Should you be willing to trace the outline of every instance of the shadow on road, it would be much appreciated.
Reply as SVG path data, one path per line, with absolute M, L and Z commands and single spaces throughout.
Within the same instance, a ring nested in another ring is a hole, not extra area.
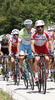
M 49 88 L 46 90 L 55 90 L 55 88 Z

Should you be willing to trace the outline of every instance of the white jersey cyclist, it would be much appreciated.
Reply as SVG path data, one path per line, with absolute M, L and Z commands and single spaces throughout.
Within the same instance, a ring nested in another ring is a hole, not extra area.
M 31 37 L 33 39 L 35 39 L 35 44 L 36 46 L 40 46 L 40 47 L 44 45 L 45 44 L 47 39 L 49 39 L 49 35 L 45 32 L 41 35 L 38 34 L 37 31 L 38 30 L 34 31 Z

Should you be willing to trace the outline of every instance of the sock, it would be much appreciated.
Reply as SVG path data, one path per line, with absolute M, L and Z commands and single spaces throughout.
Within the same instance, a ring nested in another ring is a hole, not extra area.
M 35 78 L 38 77 L 38 72 L 35 73 Z

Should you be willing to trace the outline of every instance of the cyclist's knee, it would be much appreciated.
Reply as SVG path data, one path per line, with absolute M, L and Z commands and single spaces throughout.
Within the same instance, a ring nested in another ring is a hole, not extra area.
M 45 61 L 49 62 L 50 61 L 48 56 L 46 56 L 45 59 Z
M 39 62 L 40 58 L 41 57 L 35 57 L 35 62 Z
M 32 65 L 33 63 L 33 59 L 30 59 L 29 61 Z
M 11 58 L 11 62 L 13 63 L 14 62 L 14 58 L 12 56 Z

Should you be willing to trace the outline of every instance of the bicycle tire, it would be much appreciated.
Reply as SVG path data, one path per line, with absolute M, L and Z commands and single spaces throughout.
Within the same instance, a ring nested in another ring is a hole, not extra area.
M 55 82 L 55 71 L 53 76 L 54 80 L 54 84 Z
M 42 82 L 43 90 L 43 94 L 47 93 L 46 92 L 46 70 L 45 63 L 43 63 L 42 74 Z
M 28 77 L 30 85 L 32 90 L 34 90 L 34 80 L 33 76 L 30 65 L 27 60 L 26 63 L 28 73 Z
M 17 85 L 21 84 L 20 83 L 20 77 L 21 79 L 20 74 L 19 63 L 17 63 L 16 66 L 17 78 Z
M 14 61 L 13 71 L 13 75 L 14 85 L 16 85 L 17 79 L 17 77 L 15 67 L 15 63 Z
M 24 78 L 24 83 L 27 90 L 28 88 L 28 79 L 26 78 Z
M 41 68 L 39 66 L 38 75 L 38 91 L 41 92 Z
M 24 80 L 24 84 L 27 90 L 28 88 L 28 80 L 26 75 L 28 72 L 26 74 L 26 69 L 27 67 L 25 62 L 23 62 L 23 72 Z

